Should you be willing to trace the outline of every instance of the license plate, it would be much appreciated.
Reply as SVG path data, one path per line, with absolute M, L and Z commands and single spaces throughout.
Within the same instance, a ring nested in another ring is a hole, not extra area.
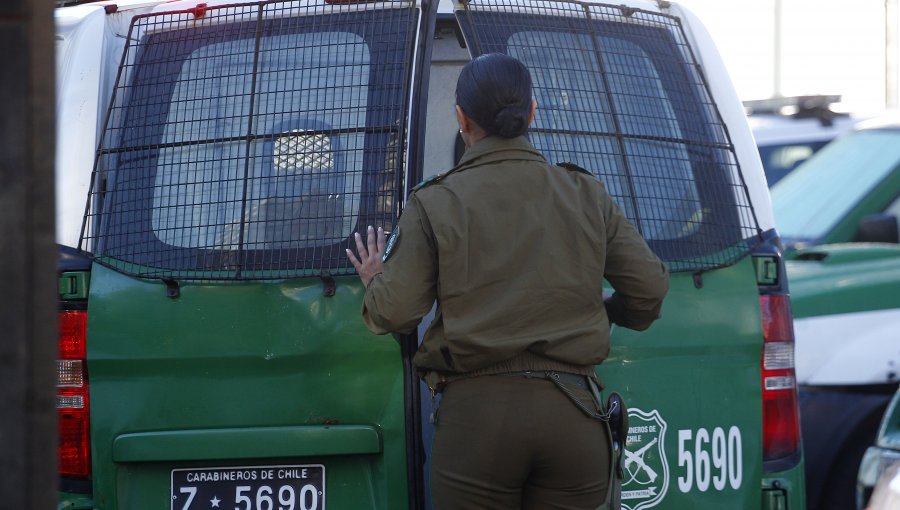
M 171 472 L 171 510 L 209 510 L 213 509 L 242 510 L 325 510 L 325 465 L 284 465 L 279 466 L 230 467 L 185 469 L 176 469 Z

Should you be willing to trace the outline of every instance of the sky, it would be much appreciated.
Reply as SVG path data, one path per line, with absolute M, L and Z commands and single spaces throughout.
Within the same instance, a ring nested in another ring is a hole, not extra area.
M 885 107 L 885 0 L 677 0 L 683 5 L 691 9 L 704 23 L 712 35 L 723 57 L 742 100 L 768 98 L 776 93 L 775 23 L 776 1 L 780 2 L 782 27 L 780 94 L 784 95 L 841 94 L 844 101 L 835 109 L 865 113 L 876 113 Z

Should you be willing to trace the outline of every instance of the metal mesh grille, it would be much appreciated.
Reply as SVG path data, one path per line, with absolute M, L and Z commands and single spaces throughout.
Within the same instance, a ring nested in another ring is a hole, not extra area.
M 411 2 L 389 1 L 367 6 L 322 3 L 266 2 L 139 16 L 133 20 L 97 158 L 81 244 L 101 262 L 138 276 L 202 279 L 279 278 L 352 271 L 343 251 L 360 225 L 391 226 L 396 218 L 402 179 L 412 55 L 418 14 Z
M 654 250 L 673 271 L 705 270 L 730 264 L 747 253 L 758 238 L 759 230 L 727 132 L 687 43 L 678 18 L 624 7 L 564 1 L 470 0 L 457 13 L 473 56 L 499 51 L 518 58 L 530 69 L 538 108 L 529 139 L 552 162 L 573 162 L 598 176 Z

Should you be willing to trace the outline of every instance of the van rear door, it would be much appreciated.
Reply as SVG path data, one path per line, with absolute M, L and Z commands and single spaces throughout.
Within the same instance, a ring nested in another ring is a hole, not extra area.
M 344 254 L 354 233 L 372 224 L 389 230 L 399 212 L 406 168 L 412 80 L 421 65 L 422 6 L 415 1 L 391 0 L 364 4 L 315 0 L 307 2 L 258 2 L 235 5 L 166 3 L 132 21 L 96 163 L 82 247 L 95 255 L 88 315 L 88 354 L 94 506 L 111 510 L 233 508 L 239 510 L 407 508 L 419 497 L 419 483 L 410 483 L 414 438 L 406 407 L 413 389 L 405 349 L 393 338 L 371 336 L 358 318 L 363 288 Z
M 612 356 L 597 369 L 609 389 L 623 393 L 630 407 L 628 445 L 623 462 L 623 509 L 760 509 L 763 462 L 760 362 L 762 343 L 759 288 L 749 253 L 763 240 L 728 132 L 698 64 L 681 19 L 661 12 L 655 3 L 637 2 L 617 6 L 564 1 L 532 2 L 473 0 L 456 4 L 456 14 L 472 56 L 498 51 L 518 58 L 531 70 L 538 107 L 530 139 L 552 162 L 573 162 L 597 176 L 672 272 L 671 287 L 660 320 L 644 333 L 614 328 Z

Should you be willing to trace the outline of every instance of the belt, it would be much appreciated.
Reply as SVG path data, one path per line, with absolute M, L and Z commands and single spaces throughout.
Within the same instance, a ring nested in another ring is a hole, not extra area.
M 588 390 L 589 388 L 587 376 L 563 372 L 549 371 L 518 371 L 514 372 L 509 372 L 497 375 L 511 376 L 515 376 L 538 379 L 554 380 L 564 384 L 575 386 Z

